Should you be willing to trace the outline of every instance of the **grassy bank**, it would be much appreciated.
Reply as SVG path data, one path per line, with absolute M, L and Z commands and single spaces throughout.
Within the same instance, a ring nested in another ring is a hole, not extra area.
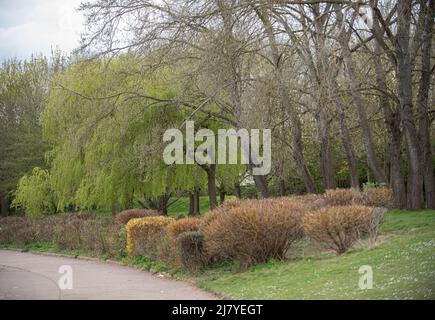
M 203 275 L 195 279 L 199 287 L 218 293 L 230 298 L 241 299 L 435 299 L 435 211 L 412 212 L 398 211 L 392 211 L 387 214 L 380 238 L 380 244 L 372 247 L 355 249 L 344 255 L 338 257 L 328 253 L 312 250 L 308 248 L 297 248 L 298 252 L 305 251 L 305 257 L 300 256 L 285 262 L 272 262 L 254 267 L 243 273 L 230 272 L 231 266 L 223 266 L 218 269 L 209 270 Z M 373 289 L 367 290 L 360 290 L 358 284 L 360 276 L 358 269 L 365 264 L 373 268 Z

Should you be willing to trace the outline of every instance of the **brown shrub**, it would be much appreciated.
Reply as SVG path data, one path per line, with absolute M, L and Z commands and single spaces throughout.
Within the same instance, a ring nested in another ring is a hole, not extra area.
M 98 217 L 93 214 L 78 214 L 74 213 L 54 216 L 43 216 L 32 219 L 21 217 L 9 217 L 0 219 L 0 243 L 24 245 L 37 242 L 51 243 L 63 250 L 79 250 L 82 254 L 95 255 L 104 255 L 112 257 L 124 255 L 126 244 L 126 235 L 124 226 L 113 222 L 111 217 Z
M 99 219 L 85 221 L 82 228 L 81 241 L 81 247 L 82 249 L 95 255 L 103 255 L 113 257 L 125 256 L 126 236 L 124 225 L 117 223 L 113 223 L 110 218 L 101 218 Z
M 292 196 L 289 198 L 293 201 L 300 202 L 306 205 L 309 209 L 310 210 L 316 210 L 327 206 L 327 202 L 323 195 L 317 194 L 307 194 L 305 195 Z
M 250 200 L 245 200 L 237 198 L 233 198 L 225 201 L 221 204 L 220 204 L 218 208 L 221 210 L 227 210 L 232 208 L 237 207 L 243 204 L 245 202 Z
M 185 232 L 198 231 L 200 230 L 201 220 L 197 218 L 187 217 L 188 218 L 183 218 L 172 222 L 168 225 L 167 232 L 169 243 L 171 247 L 171 251 L 173 256 L 174 262 L 179 264 L 182 263 L 181 256 L 177 239 L 180 234 Z
M 283 259 L 291 243 L 301 235 L 300 218 L 307 206 L 292 201 L 288 198 L 280 198 L 276 199 L 252 200 L 244 200 L 237 206 L 224 210 L 216 210 L 205 217 L 203 228 L 206 251 L 209 257 L 230 258 L 238 260 L 245 266 L 266 262 L 271 259 Z
M 349 206 L 340 206 L 324 208 L 318 210 L 304 216 L 302 220 L 303 229 L 306 235 L 317 242 L 323 247 L 334 251 L 338 254 L 342 254 L 352 247 L 355 242 L 360 238 L 363 233 L 368 231 L 370 223 L 374 221 L 375 213 L 373 208 L 359 205 L 351 205 Z
M 57 224 L 64 223 L 65 217 L 61 216 L 41 216 L 31 220 L 33 231 L 33 241 L 49 243 L 53 242 L 54 229 Z
M 383 187 L 384 188 L 376 188 L 364 190 L 363 194 L 364 196 L 364 204 L 369 206 L 378 207 L 389 208 L 392 206 L 393 200 L 393 193 L 392 189 Z
M 368 237 L 371 244 L 373 244 L 377 241 L 379 230 L 380 225 L 384 222 L 384 217 L 385 213 L 387 210 L 386 209 L 377 207 L 378 208 L 374 208 L 373 214 L 371 218 L 367 221 L 366 225 L 362 232 L 362 233 Z
M 351 189 L 329 189 L 331 190 L 326 190 L 325 194 L 323 196 L 328 206 L 345 206 L 354 204 L 362 202 L 361 201 L 361 194 L 359 190 Z
M 86 219 L 82 219 L 72 216 L 67 217 L 69 218 L 63 218 L 60 222 L 55 224 L 53 230 L 53 242 L 57 247 L 61 249 L 72 250 L 79 250 L 81 247 L 81 235 L 83 231 L 83 226 Z
M 32 227 L 32 221 L 24 217 L 16 217 L 12 216 L 10 217 L 5 217 L 0 219 L 0 242 L 7 244 L 27 244 L 32 242 L 34 238 L 34 231 Z
M 176 239 L 178 247 L 180 258 L 180 263 L 187 269 L 191 271 L 195 272 L 202 268 L 206 263 L 206 256 L 204 250 L 204 238 L 203 234 L 199 231 L 188 231 L 180 234 Z
M 141 218 L 153 216 L 157 216 L 158 214 L 157 212 L 153 210 L 143 209 L 127 209 L 117 214 L 115 218 L 116 222 L 124 225 L 128 223 L 131 219 L 137 218 Z

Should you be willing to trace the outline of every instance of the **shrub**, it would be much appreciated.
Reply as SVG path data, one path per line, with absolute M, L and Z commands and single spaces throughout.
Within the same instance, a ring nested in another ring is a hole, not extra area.
M 317 194 L 308 194 L 304 195 L 294 196 L 290 197 L 291 200 L 296 202 L 300 202 L 306 205 L 309 209 L 310 210 L 316 210 L 327 206 L 327 202 L 323 195 Z
M 53 229 L 53 242 L 57 247 L 61 249 L 72 250 L 79 250 L 81 247 L 81 235 L 83 231 L 84 219 L 77 218 L 72 216 L 67 217 L 69 218 L 62 219 L 60 223 L 56 223 Z
M 363 194 L 364 196 L 364 203 L 369 206 L 377 207 L 381 207 L 388 208 L 392 206 L 393 200 L 393 193 L 391 189 L 389 188 L 384 187 L 382 188 L 373 188 L 364 190 Z
M 201 219 L 188 217 L 182 219 L 176 220 L 172 222 L 168 225 L 167 232 L 169 243 L 171 247 L 172 254 L 175 262 L 181 263 L 181 258 L 179 248 L 177 241 L 178 236 L 182 233 L 186 232 L 195 231 L 199 231 L 201 224 Z
M 43 216 L 30 219 L 23 217 L 8 217 L 0 219 L 0 243 L 10 244 L 25 245 L 30 243 L 41 242 L 55 244 L 59 249 L 66 250 L 79 250 L 83 253 L 91 255 L 104 255 L 112 257 L 120 256 L 124 255 L 126 244 L 126 234 L 124 226 L 117 223 L 113 223 L 111 217 L 98 217 L 92 214 L 75 214 L 70 214 L 54 216 Z
M 176 241 L 176 239 L 181 233 L 191 231 L 196 231 L 200 230 L 201 223 L 202 221 L 201 220 L 197 218 L 196 218 L 189 217 L 185 218 L 173 221 L 168 225 L 168 236 L 170 240 Z
M 142 209 L 144 210 L 138 209 L 127 209 L 117 214 L 115 219 L 117 223 L 123 224 L 124 225 L 128 223 L 131 219 L 137 218 L 141 218 L 153 216 L 157 216 L 158 214 L 156 211 L 152 210 Z
M 94 255 L 103 255 L 111 257 L 125 256 L 126 238 L 125 227 L 121 224 L 113 223 L 110 218 L 100 218 L 95 220 L 88 220 L 83 223 L 81 237 L 81 247 L 84 251 L 92 253 Z
M 276 199 L 252 200 L 242 200 L 240 205 L 226 210 L 216 210 L 206 217 L 203 228 L 206 251 L 210 258 L 231 258 L 240 261 L 243 266 L 249 266 L 258 263 L 266 262 L 271 259 L 284 259 L 290 244 L 301 235 L 300 220 L 302 213 L 306 210 L 306 206 L 296 202 L 292 202 L 289 198 L 280 198 Z
M 24 217 L 11 217 L 0 218 L 0 242 L 7 244 L 12 244 L 10 243 L 19 244 L 27 244 L 33 241 L 34 237 L 34 231 L 32 227 L 32 222 Z
M 221 204 L 220 204 L 218 208 L 222 210 L 227 210 L 232 208 L 237 207 L 241 205 L 248 200 L 245 200 L 237 198 L 233 198 L 225 201 Z
M 357 205 L 352 205 L 348 206 L 340 206 L 324 208 L 318 210 L 304 216 L 302 220 L 303 229 L 306 235 L 317 242 L 322 246 L 328 249 L 335 251 L 339 255 L 345 253 L 361 236 L 364 232 L 368 232 L 371 223 L 375 221 L 375 213 L 374 208 Z
M 377 241 L 379 230 L 380 225 L 384 222 L 384 217 L 387 210 L 383 208 L 373 208 L 373 215 L 368 220 L 365 226 L 362 231 L 362 234 L 366 235 L 369 239 L 370 243 L 373 244 Z
M 204 238 L 203 234 L 199 231 L 188 231 L 180 234 L 176 239 L 178 247 L 178 251 L 180 252 L 180 261 L 184 267 L 194 272 L 204 266 L 206 260 L 205 256 L 204 247 Z
M 53 242 L 53 238 L 54 230 L 55 226 L 60 223 L 63 223 L 64 218 L 57 216 L 43 216 L 31 220 L 33 232 L 33 241 L 49 243 Z
M 350 205 L 361 202 L 361 194 L 359 190 L 351 189 L 331 189 L 326 191 L 323 197 L 324 197 L 325 200 L 327 205 L 332 206 L 345 206 Z
M 131 256 L 146 256 L 152 259 L 161 260 L 166 260 L 170 254 L 169 245 L 167 237 L 167 227 L 174 219 L 162 216 L 158 216 L 154 217 L 150 217 L 133 219 L 128 222 L 126 226 L 127 234 L 127 253 Z

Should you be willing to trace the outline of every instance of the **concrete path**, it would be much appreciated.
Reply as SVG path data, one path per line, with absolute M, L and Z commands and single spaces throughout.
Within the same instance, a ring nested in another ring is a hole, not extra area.
M 140 271 L 130 267 L 97 261 L 90 261 L 78 259 L 19 252 L 7 250 L 0 250 L 0 299 L 170 299 L 183 300 L 216 299 L 216 297 L 199 289 L 188 283 L 165 278 L 161 278 L 148 272 Z M 72 289 L 66 289 L 72 283 Z M 70 275 L 72 270 L 72 281 Z

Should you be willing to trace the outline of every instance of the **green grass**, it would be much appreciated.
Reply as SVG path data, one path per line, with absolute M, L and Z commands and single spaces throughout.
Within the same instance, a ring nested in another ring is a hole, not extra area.
M 168 215 L 171 216 L 176 216 L 182 214 L 187 215 L 189 211 L 189 198 L 187 197 L 181 197 L 179 198 L 171 198 L 169 202 L 171 204 L 168 208 Z M 201 196 L 200 199 L 200 211 L 202 215 L 210 210 L 210 206 L 209 197 L 207 196 Z
M 213 270 L 209 270 L 202 276 L 196 278 L 197 284 L 203 288 L 230 298 L 241 299 L 435 299 L 435 211 L 412 212 L 398 211 L 392 211 L 387 214 L 380 238 L 380 244 L 372 247 L 355 249 L 342 256 L 337 256 L 324 252 L 285 262 L 273 262 L 253 267 L 246 272 L 240 273 L 228 270 L 228 266 Z M 358 285 L 360 275 L 358 271 L 362 265 L 370 265 L 373 270 L 373 289 L 361 290 Z
M 168 208 L 168 215 L 171 216 L 176 216 L 182 214 L 187 215 L 189 211 L 189 198 L 187 197 L 182 197 L 178 198 L 172 198 L 169 203 L 171 204 Z M 200 213 L 203 214 L 207 213 L 210 209 L 210 205 L 209 198 L 208 196 L 201 196 L 200 199 Z M 235 198 L 234 196 L 226 196 L 225 200 L 229 200 Z

